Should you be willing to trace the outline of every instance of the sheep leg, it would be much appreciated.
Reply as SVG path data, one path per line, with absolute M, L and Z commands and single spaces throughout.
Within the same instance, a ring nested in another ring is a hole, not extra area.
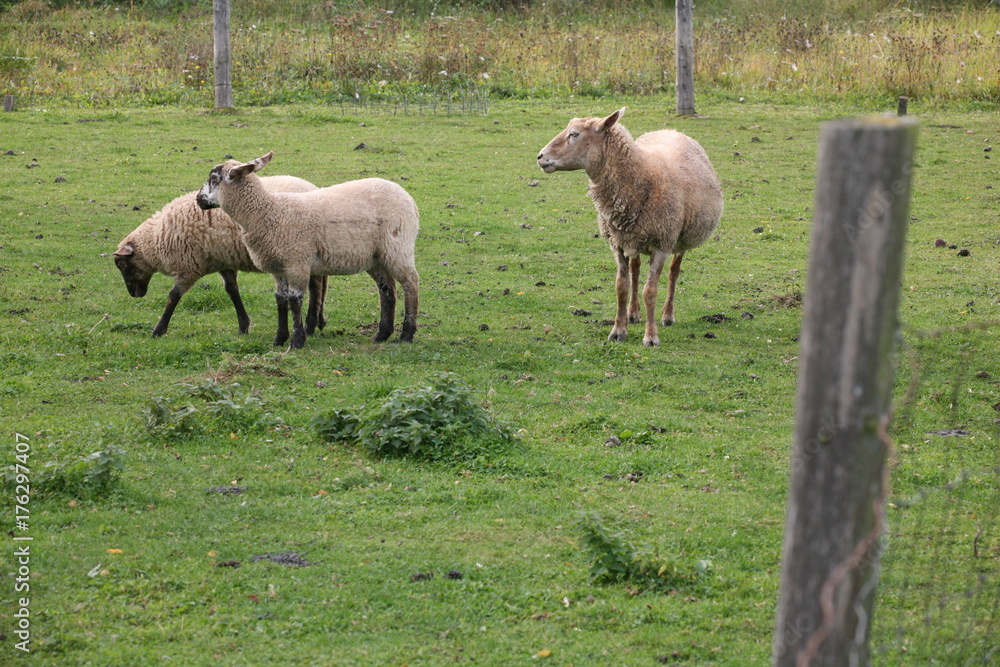
M 655 314 L 657 309 L 657 295 L 660 276 L 669 253 L 654 250 L 651 254 L 649 272 L 643 291 L 643 299 L 646 311 L 646 320 L 643 344 L 650 347 L 659 345 L 659 341 Z
M 383 342 L 391 336 L 394 326 L 396 298 L 395 289 L 395 281 L 384 268 L 377 268 L 368 272 L 377 285 L 380 297 L 380 319 L 377 332 L 372 342 Z
M 327 297 L 329 276 L 323 276 L 320 283 L 320 287 L 321 297 L 318 303 L 317 312 L 317 320 L 316 327 L 322 330 L 325 329 L 326 324 L 325 313 L 325 302 Z
M 293 324 L 293 328 L 291 340 L 291 349 L 298 349 L 303 348 L 307 337 L 306 329 L 303 325 L 302 310 L 303 290 L 297 289 L 290 289 L 288 297 L 288 305 L 292 312 Z
M 630 260 L 621 249 L 617 248 L 615 252 L 618 267 L 615 286 L 616 287 L 617 309 L 614 325 L 609 335 L 608 340 L 621 342 L 626 340 L 628 320 L 628 305 L 630 282 Z
M 415 269 L 410 269 L 406 274 L 399 279 L 404 293 L 404 318 L 399 339 L 400 342 L 412 342 L 417 328 L 418 298 L 418 275 Z
M 196 281 L 185 280 L 177 277 L 171 290 L 168 295 L 166 306 L 162 315 L 152 332 L 152 337 L 159 337 L 166 334 L 169 324 L 175 309 L 184 294 L 194 285 Z
M 674 255 L 670 265 L 669 274 L 668 296 L 663 309 L 661 323 L 665 326 L 671 326 L 674 322 L 674 298 L 677 281 L 681 271 L 681 263 L 685 252 L 681 252 Z
M 327 280 L 327 276 L 311 276 L 309 283 L 309 300 L 308 311 L 306 321 L 306 332 L 309 336 L 314 335 L 317 328 L 324 329 L 326 322 L 324 316 L 324 305 L 326 294 Z
M 273 343 L 275 347 L 283 345 L 289 340 L 288 319 L 288 311 L 289 301 L 287 293 L 280 289 L 275 292 L 275 297 L 277 309 L 277 332 Z
M 225 290 L 234 305 L 237 314 L 238 322 L 238 330 L 240 334 L 247 334 L 250 324 L 250 319 L 246 311 L 239 291 L 237 279 L 237 271 L 227 269 L 219 272 L 224 282 Z
M 169 293 L 166 305 L 163 313 L 160 319 L 152 331 L 152 337 L 158 337 L 162 336 L 166 333 L 172 315 L 184 292 L 175 285 Z
M 288 324 L 288 314 L 291 303 L 291 297 L 294 291 L 290 286 L 287 277 L 284 276 L 274 275 L 275 285 L 275 297 L 277 309 L 277 330 L 273 345 L 278 346 L 284 345 L 290 339 Z M 301 305 L 301 292 L 299 292 L 300 300 Z
M 641 267 L 641 256 L 637 255 L 630 260 L 631 295 L 628 312 L 628 318 L 630 323 L 638 323 L 640 319 L 639 294 L 639 278 Z

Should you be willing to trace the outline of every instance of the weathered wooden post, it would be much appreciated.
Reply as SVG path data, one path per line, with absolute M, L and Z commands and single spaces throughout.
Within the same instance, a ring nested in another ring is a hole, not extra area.
M 15 97 L 9 94 L 5 94 L 3 101 L 3 112 L 12 112 L 15 107 Z
M 829 122 L 822 127 L 804 317 L 801 335 L 796 417 L 780 591 L 772 660 L 774 666 L 869 665 L 869 641 L 874 598 L 879 574 L 886 484 L 887 426 L 890 416 L 900 286 L 917 124 L 913 118 L 888 117 Z
M 215 108 L 233 108 L 230 61 L 230 23 L 229 0 L 213 0 L 214 57 Z
M 897 103 L 897 116 L 903 116 L 907 115 L 908 103 L 908 96 L 899 96 Z
M 677 0 L 675 8 L 676 18 L 676 114 L 681 115 L 695 115 L 694 100 L 694 36 L 692 10 L 693 6 L 692 0 Z

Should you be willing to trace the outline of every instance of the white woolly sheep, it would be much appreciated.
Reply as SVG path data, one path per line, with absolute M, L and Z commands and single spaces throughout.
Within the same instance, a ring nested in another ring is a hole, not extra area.
M 718 178 L 704 150 L 695 140 L 676 130 L 663 130 L 647 133 L 635 140 L 619 122 L 624 108 L 604 118 L 576 118 L 542 149 L 536 161 L 544 172 L 584 169 L 590 178 L 589 193 L 597 209 L 599 232 L 609 243 L 617 261 L 616 295 L 618 311 L 608 340 L 625 341 L 628 322 L 639 322 L 638 285 L 642 253 L 650 256 L 649 274 L 642 293 L 647 315 L 643 343 L 653 347 L 659 343 L 655 314 L 659 278 L 667 257 L 672 254 L 669 288 L 661 319 L 664 326 L 674 323 L 674 296 L 682 259 L 686 251 L 699 246 L 711 236 L 722 215 L 723 197 Z
M 163 313 L 151 334 L 155 337 L 165 335 L 174 311 L 182 296 L 207 274 L 219 272 L 237 313 L 240 334 L 248 332 L 250 321 L 240 296 L 237 280 L 238 271 L 261 272 L 254 265 L 242 240 L 242 229 L 223 212 L 202 211 L 196 204 L 197 191 L 176 198 L 139 226 L 121 241 L 113 257 L 122 275 L 129 294 L 134 297 L 145 297 L 152 276 L 160 272 L 175 279 Z M 323 310 L 326 288 L 326 277 L 318 277 L 310 283 L 309 334 L 325 325 Z M 318 189 L 311 182 L 291 176 L 273 176 L 261 180 L 269 190 L 303 192 Z
M 415 244 L 419 226 L 419 214 L 413 198 L 399 185 L 383 179 L 372 178 L 352 181 L 305 193 L 271 193 L 261 187 L 261 181 L 255 174 L 272 160 L 273 151 L 246 164 L 231 160 L 212 169 L 207 182 L 198 193 L 197 202 L 205 210 L 220 206 L 244 231 L 244 240 L 255 264 L 275 277 L 278 329 L 274 344 L 282 346 L 289 338 L 287 318 L 290 307 L 293 315 L 292 349 L 304 346 L 307 333 L 301 325 L 301 300 L 310 275 L 349 275 L 366 271 L 376 283 L 380 296 L 380 322 L 373 342 L 387 341 L 394 328 L 397 280 L 404 290 L 404 318 L 399 341 L 411 342 L 416 331 L 418 306 L 418 276 L 415 265 Z

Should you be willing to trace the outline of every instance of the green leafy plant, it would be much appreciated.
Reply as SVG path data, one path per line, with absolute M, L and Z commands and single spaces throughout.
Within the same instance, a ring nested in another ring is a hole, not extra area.
M 156 396 L 151 398 L 140 414 L 140 419 L 147 433 L 155 439 L 169 439 L 190 437 L 200 431 L 200 426 L 193 415 L 198 411 L 190 405 L 176 405 L 176 399 Z
M 330 442 L 350 442 L 357 439 L 361 423 L 360 417 L 351 409 L 334 409 L 316 418 L 313 423 L 321 438 Z
M 581 534 L 581 544 L 591 555 L 590 581 L 609 583 L 627 581 L 656 590 L 666 590 L 693 584 L 711 573 L 712 565 L 709 560 L 698 560 L 692 565 L 682 565 L 675 559 L 664 557 L 647 545 L 636 547 L 620 533 L 611 532 L 604 523 L 603 519 L 597 512 L 582 512 L 575 523 Z
M 176 397 L 153 397 L 140 413 L 141 420 L 148 434 L 155 439 L 188 438 L 202 433 L 223 431 L 248 433 L 265 431 L 283 424 L 282 419 L 269 411 L 267 401 L 252 389 L 240 395 L 240 383 L 222 384 L 213 379 L 207 379 L 197 384 L 180 384 L 181 390 Z
M 424 384 L 392 390 L 385 399 L 371 406 L 362 406 L 357 410 L 334 410 L 314 420 L 314 425 L 323 439 L 336 442 L 356 442 L 374 454 L 384 456 L 408 455 L 438 460 L 469 460 L 510 444 L 514 439 L 513 431 L 508 425 L 498 420 L 478 401 L 469 386 L 450 373 L 436 373 Z
M 102 495 L 108 491 L 117 483 L 120 473 L 124 468 L 124 451 L 116 446 L 110 445 L 99 450 L 67 462 L 49 461 L 31 470 L 30 477 L 30 488 L 35 494 L 63 493 L 81 497 L 92 497 Z M 16 488 L 26 483 L 29 478 L 17 470 L 15 466 L 9 466 L 3 470 L 3 484 L 9 488 Z

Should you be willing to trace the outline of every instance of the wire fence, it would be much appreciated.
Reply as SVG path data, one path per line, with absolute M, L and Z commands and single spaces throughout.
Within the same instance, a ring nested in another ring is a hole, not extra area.
M 941 428 L 917 428 L 929 423 L 920 416 L 927 403 L 937 400 L 951 407 L 975 393 L 989 395 L 981 388 L 997 383 L 986 370 L 972 371 L 974 361 L 960 353 L 951 356 L 960 361 L 953 367 L 949 392 L 930 392 L 921 376 L 931 374 L 933 364 L 946 363 L 930 346 L 919 355 L 911 348 L 910 387 L 895 421 L 911 436 L 898 442 L 893 477 L 908 489 L 892 496 L 887 508 L 888 527 L 872 635 L 872 660 L 877 665 L 928 664 L 967 665 L 1000 665 L 1000 450 L 995 443 L 1000 435 L 1000 402 L 980 410 L 975 421 Z M 990 349 L 997 323 L 986 322 L 963 331 L 919 333 L 914 344 L 920 346 L 924 340 L 952 334 L 956 349 Z M 922 447 L 936 454 L 936 468 L 912 469 L 906 459 L 908 451 Z M 997 362 L 994 355 L 982 355 L 987 365 Z
M 474 89 L 451 94 L 420 93 L 411 95 L 372 96 L 360 95 L 342 98 L 331 105 L 338 110 L 341 115 L 431 115 L 444 114 L 488 115 L 490 108 L 490 97 L 487 91 L 480 89 Z

